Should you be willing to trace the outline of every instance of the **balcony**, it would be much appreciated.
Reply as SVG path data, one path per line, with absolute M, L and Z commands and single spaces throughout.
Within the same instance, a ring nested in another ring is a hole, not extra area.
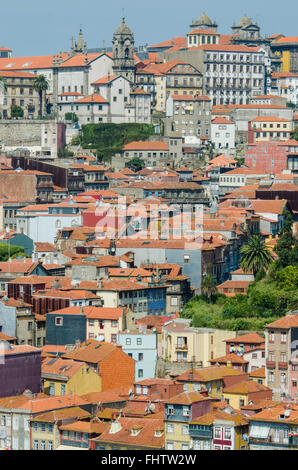
M 183 344 L 181 345 L 177 344 L 175 349 L 180 351 L 188 351 L 188 347 L 187 344 Z
M 278 362 L 278 368 L 281 369 L 288 369 L 288 362 Z
M 198 438 L 212 439 L 213 437 L 213 433 L 212 429 L 193 429 L 190 425 L 189 433 L 191 438 Z
M 271 361 L 267 360 L 266 363 L 266 367 L 271 368 L 275 368 L 275 361 Z

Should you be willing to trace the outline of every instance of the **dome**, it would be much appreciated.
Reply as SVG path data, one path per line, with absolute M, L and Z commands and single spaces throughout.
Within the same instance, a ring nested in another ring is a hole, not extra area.
M 250 17 L 249 19 L 245 14 L 240 20 L 238 24 L 239 27 L 244 27 L 252 24 Z
M 130 29 L 126 24 L 125 22 L 125 18 L 123 16 L 122 18 L 122 22 L 121 24 L 117 29 L 114 34 L 119 34 L 132 35 L 132 31 Z
M 212 22 L 210 18 L 204 13 L 196 20 L 195 24 L 196 23 L 198 25 L 207 25 L 212 26 Z

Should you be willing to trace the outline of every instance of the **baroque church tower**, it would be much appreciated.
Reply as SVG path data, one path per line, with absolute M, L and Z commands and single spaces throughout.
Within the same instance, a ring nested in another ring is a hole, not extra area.
M 133 34 L 128 26 L 126 25 L 124 16 L 122 18 L 122 22 L 121 24 L 114 33 L 112 42 L 113 44 L 113 73 L 116 75 L 121 75 L 126 78 L 134 84 L 135 76 L 134 53 L 134 38 Z

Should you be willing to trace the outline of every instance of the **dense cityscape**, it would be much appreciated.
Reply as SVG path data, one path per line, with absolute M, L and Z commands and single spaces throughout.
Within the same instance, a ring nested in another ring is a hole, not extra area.
M 168 38 L 159 43 L 139 45 L 128 17 L 119 17 L 119 25 L 99 48 L 88 48 L 82 27 L 70 41 L 69 50 L 41 56 L 16 57 L 7 43 L 0 47 L 0 450 L 69 450 L 118 451 L 180 451 L 187 465 L 192 451 L 231 450 L 298 450 L 298 38 L 272 31 L 272 35 L 262 35 L 262 25 L 245 14 L 231 25 L 230 34 L 222 34 L 220 25 L 205 12 L 192 12 L 199 17 L 185 26 L 185 36 Z M 110 455 L 104 464 L 113 464 Z

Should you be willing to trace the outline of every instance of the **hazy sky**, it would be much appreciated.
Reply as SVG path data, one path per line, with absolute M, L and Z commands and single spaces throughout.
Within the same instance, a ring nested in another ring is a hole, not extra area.
M 0 46 L 6 46 L 12 48 L 14 56 L 39 55 L 56 54 L 59 50 L 68 51 L 70 47 L 70 38 L 77 35 L 81 25 L 88 48 L 93 48 L 101 46 L 104 39 L 107 47 L 111 45 L 113 33 L 121 22 L 121 18 L 124 10 L 126 21 L 134 33 L 136 45 L 148 43 L 153 44 L 177 36 L 184 36 L 189 30 L 189 26 L 193 18 L 199 17 L 204 10 L 211 19 L 216 19 L 219 26 L 218 31 L 223 34 L 229 34 L 234 20 L 238 22 L 245 12 L 253 19 L 258 21 L 263 35 L 278 33 L 282 33 L 289 36 L 298 36 L 297 18 L 298 14 L 298 0 L 285 0 L 281 1 L 273 0 L 211 0 L 203 2 L 196 0 L 62 0 L 15 0 L 11 2 L 1 2 L 1 33 Z

